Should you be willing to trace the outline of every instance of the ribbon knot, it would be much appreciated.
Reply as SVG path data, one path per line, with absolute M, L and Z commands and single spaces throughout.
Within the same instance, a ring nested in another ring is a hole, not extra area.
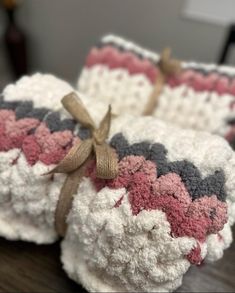
M 162 51 L 159 62 L 159 67 L 161 71 L 161 73 L 165 75 L 165 76 L 169 76 L 178 74 L 181 70 L 181 64 L 179 60 L 171 58 L 171 50 L 170 48 L 166 48 Z
M 79 143 L 75 144 L 61 162 L 53 169 L 48 173 L 70 173 L 74 171 L 80 167 L 93 153 L 95 155 L 96 161 L 97 177 L 104 179 L 112 179 L 116 177 L 118 173 L 118 164 L 117 157 L 115 152 L 106 142 L 109 133 L 111 121 L 111 107 L 110 105 L 106 114 L 102 120 L 98 128 L 96 128 L 94 122 L 90 116 L 88 112 L 84 106 L 81 101 L 75 93 L 71 93 L 62 98 L 62 103 L 65 108 L 73 117 L 73 118 L 91 131 L 91 138 L 86 139 Z
M 82 102 L 75 93 L 71 93 L 62 98 L 62 103 L 65 109 L 71 114 L 74 119 L 89 129 L 91 133 L 91 137 L 74 145 L 58 165 L 47 174 L 62 173 L 68 173 L 67 177 L 61 190 L 60 195 L 55 214 L 55 226 L 59 235 L 64 236 L 66 229 L 66 218 L 71 207 L 72 201 L 72 196 L 75 194 L 83 176 L 86 167 L 91 158 L 95 156 L 96 162 L 96 173 L 98 178 L 107 179 L 114 179 L 118 174 L 118 159 L 115 150 L 109 146 L 106 142 L 110 129 L 111 121 L 111 107 L 110 105 L 98 128 L 96 128 L 95 124 Z
M 158 99 L 162 91 L 167 78 L 168 77 L 180 73 L 181 69 L 181 64 L 179 60 L 173 59 L 171 57 L 171 52 L 170 48 L 166 48 L 162 51 L 158 65 L 159 67 L 159 73 L 157 76 L 156 82 L 154 86 L 153 90 L 148 100 L 145 108 L 142 114 L 145 115 L 152 115 L 157 105 Z

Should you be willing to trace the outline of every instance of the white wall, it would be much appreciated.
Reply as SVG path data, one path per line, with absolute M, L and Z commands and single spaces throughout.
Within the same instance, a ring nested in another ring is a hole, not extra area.
M 119 34 L 130 38 L 152 49 L 157 51 L 161 50 L 164 46 L 169 45 L 173 48 L 174 55 L 180 58 L 209 62 L 216 62 L 221 46 L 225 37 L 225 28 L 222 26 L 202 23 L 187 19 L 182 19 L 182 13 L 184 0 L 64 0 L 23 0 L 24 6 L 20 9 L 19 17 L 21 22 L 26 29 L 30 38 L 31 58 L 32 70 L 50 71 L 73 82 L 76 79 L 78 72 L 82 65 L 88 49 L 92 45 L 103 35 L 110 32 Z

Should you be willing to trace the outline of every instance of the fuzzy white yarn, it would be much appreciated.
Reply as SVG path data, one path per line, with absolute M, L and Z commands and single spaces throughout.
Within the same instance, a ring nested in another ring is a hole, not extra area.
M 1 203 L 0 210 L 0 235 L 8 239 L 32 241 L 38 243 L 50 243 L 56 240 L 57 236 L 54 227 L 54 214 L 60 188 L 64 179 L 65 175 L 56 175 L 54 183 L 50 181 L 47 176 L 42 176 L 42 174 L 50 170 L 52 166 L 48 166 L 38 161 L 33 167 L 28 164 L 24 155 L 19 149 L 14 149 L 7 152 L 0 152 L 0 199 Z M 34 106 L 39 107 L 46 107 L 53 110 L 59 108 L 61 97 L 66 94 L 72 91 L 72 87 L 68 84 L 52 75 L 38 73 L 31 76 L 26 76 L 22 78 L 15 84 L 8 85 L 3 92 L 5 102 L 6 101 L 28 100 L 33 101 Z M 17 158 L 17 164 L 11 164 Z
M 3 92 L 4 97 L 6 101 L 15 101 L 19 100 L 32 101 L 35 107 L 46 107 L 55 111 L 59 108 L 61 108 L 61 104 L 60 101 L 62 96 L 72 91 L 73 89 L 68 83 L 50 74 L 45 74 L 37 73 L 30 76 L 25 76 L 21 78 L 14 84 L 10 84 L 6 86 Z
M 126 189 L 110 190 L 107 186 L 97 193 L 88 178 L 84 178 L 74 199 L 73 206 L 68 219 L 68 229 L 66 237 L 62 244 L 62 260 L 65 270 L 71 278 L 80 283 L 89 291 L 102 292 L 167 292 L 175 290 L 181 284 L 184 273 L 188 270 L 190 263 L 185 259 L 185 255 L 196 245 L 195 239 L 187 237 L 173 238 L 169 236 L 170 226 L 163 211 L 141 211 L 137 216 L 133 217 Z M 222 138 L 205 133 L 178 129 L 165 124 L 151 117 L 140 118 L 127 116 L 114 119 L 112 125 L 111 136 L 121 131 L 131 144 L 147 140 L 153 143 L 158 142 L 164 144 L 168 151 L 168 160 L 172 161 L 185 159 L 191 161 L 201 172 L 204 176 L 208 175 L 221 168 L 225 169 L 226 182 L 224 187 L 229 191 L 228 200 L 233 207 L 235 203 L 235 192 L 232 188 L 233 184 L 229 179 L 232 175 L 234 166 L 232 162 L 235 155 L 229 146 Z M 214 235 L 210 235 L 202 248 L 201 256 L 209 261 L 214 261 L 223 256 L 223 250 L 229 246 L 232 240 L 230 225 L 226 224 L 224 228 L 220 233 L 224 240 L 219 242 Z M 124 196 L 123 203 L 117 208 L 113 207 L 122 194 Z M 230 224 L 234 221 L 235 214 L 230 214 Z
M 190 263 L 183 257 L 195 246 L 195 241 L 186 237 L 173 239 L 170 235 L 170 226 L 163 212 L 159 211 L 143 211 L 133 217 L 125 190 L 121 189 L 113 191 L 105 188 L 97 194 L 88 179 L 83 181 L 76 196 L 69 221 L 69 228 L 66 239 L 63 243 L 62 247 L 63 253 L 62 260 L 65 266 L 65 269 L 72 278 L 82 283 L 88 291 L 93 292 L 157 292 L 173 291 L 171 290 L 180 285 L 182 276 L 188 270 Z M 120 198 L 120 194 L 125 194 L 121 207 L 113 209 L 115 202 Z

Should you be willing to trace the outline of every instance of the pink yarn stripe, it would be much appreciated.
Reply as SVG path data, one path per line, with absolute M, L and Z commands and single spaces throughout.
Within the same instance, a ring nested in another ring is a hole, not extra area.
M 140 74 L 144 74 L 148 78 L 151 83 L 155 83 L 157 76 L 158 70 L 156 66 L 147 59 L 141 59 L 132 52 L 121 52 L 117 49 L 109 45 L 101 48 L 92 48 L 86 59 L 86 67 L 90 68 L 98 64 L 101 64 L 106 66 L 110 69 L 122 68 L 127 70 L 130 75 Z M 183 71 L 181 75 L 176 78 L 170 78 L 168 81 L 168 85 L 172 87 L 180 86 L 184 84 L 192 88 L 197 92 L 207 91 L 212 92 L 212 91 L 218 93 L 219 95 L 226 94 L 230 94 L 235 96 L 235 79 L 230 79 L 229 77 L 220 75 L 220 74 L 213 72 L 207 74 L 209 75 L 204 75 L 204 74 L 192 69 L 188 69 Z
M 89 68 L 98 64 L 106 65 L 109 69 L 124 68 L 128 71 L 130 75 L 139 74 L 143 74 L 149 79 L 151 83 L 155 82 L 157 75 L 157 68 L 147 59 L 143 60 L 139 59 L 136 55 L 130 52 L 121 52 L 117 49 L 111 46 L 107 46 L 100 49 L 96 48 L 92 48 L 86 59 L 86 66 Z
M 171 230 L 173 237 L 182 237 L 186 236 L 196 238 L 199 242 L 204 242 L 208 234 L 215 234 L 219 232 L 227 221 L 227 207 L 226 203 L 219 201 L 215 195 L 211 196 L 204 196 L 193 201 L 188 192 L 179 175 L 172 172 L 157 178 L 156 165 L 152 162 L 147 160 L 141 156 L 128 156 L 119 161 L 119 173 L 118 177 L 112 180 L 103 180 L 96 177 L 95 162 L 92 162 L 88 168 L 86 175 L 91 179 L 98 191 L 107 186 L 114 189 L 126 188 L 133 215 L 137 215 L 143 210 L 160 210 L 164 211 L 171 226 Z M 115 205 L 116 208 L 121 207 L 123 195 L 120 195 L 120 198 Z M 193 258 L 198 252 L 194 251 Z
M 34 165 L 38 161 L 40 161 L 47 165 L 56 164 L 64 157 L 71 147 L 75 141 L 78 142 L 80 138 L 72 136 L 74 135 L 70 130 L 60 131 L 52 133 L 45 123 L 33 118 L 25 118 L 17 120 L 16 119 L 14 111 L 8 110 L 0 110 L 0 151 L 6 152 L 12 149 L 16 148 L 21 149 L 30 165 Z M 34 134 L 29 134 L 31 129 L 35 129 Z

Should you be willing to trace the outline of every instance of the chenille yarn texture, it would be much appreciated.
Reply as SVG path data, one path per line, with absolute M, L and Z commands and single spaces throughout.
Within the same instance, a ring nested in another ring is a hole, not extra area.
M 185 128 L 190 128 L 204 130 L 221 135 L 227 138 L 232 145 L 235 145 L 235 130 L 234 126 L 235 116 L 235 69 L 230 67 L 222 66 L 217 66 L 213 64 L 204 64 L 193 62 L 182 62 L 182 72 L 176 77 L 169 77 L 163 91 L 158 100 L 157 106 L 153 113 L 154 116 L 163 120 Z M 97 100 L 102 99 L 113 105 L 113 109 L 116 114 L 120 114 L 125 110 L 132 114 L 140 115 L 143 111 L 151 94 L 159 72 L 158 62 L 160 56 L 157 54 L 143 48 L 134 43 L 117 36 L 111 35 L 107 35 L 101 39 L 98 45 L 93 47 L 87 56 L 85 65 L 78 80 L 78 87 L 80 91 Z
M 71 278 L 80 283 L 89 291 L 156 291 L 171 291 L 180 286 L 183 276 L 191 265 L 198 265 L 204 261 L 214 261 L 222 257 L 224 251 L 232 242 L 231 227 L 235 219 L 235 179 L 234 175 L 235 159 L 234 152 L 223 138 L 202 132 L 178 129 L 152 117 L 135 117 L 124 115 L 113 119 L 108 141 L 116 151 L 119 159 L 119 176 L 112 180 L 101 180 L 96 178 L 95 163 L 91 161 L 74 198 L 73 205 L 68 217 L 68 230 L 62 244 L 62 260 L 65 270 Z M 65 174 L 56 174 L 52 176 L 41 176 L 56 165 L 65 155 L 75 142 L 89 137 L 89 132 L 73 121 L 67 112 L 61 108 L 60 99 L 73 90 L 70 85 L 50 75 L 36 74 L 30 77 L 24 77 L 16 83 L 6 87 L 0 102 L 0 235 L 9 239 L 18 239 L 42 243 L 49 243 L 55 241 L 57 237 L 54 227 L 54 214 L 60 190 L 65 178 Z M 108 106 L 87 97 L 80 97 L 98 125 Z
M 113 120 L 110 136 L 110 143 L 116 150 L 119 156 L 119 175 L 116 179 L 104 181 L 96 178 L 95 166 L 92 162 L 75 196 L 72 209 L 68 218 L 68 232 L 62 244 L 62 259 L 65 269 L 71 278 L 81 283 L 88 291 L 111 292 L 148 292 L 160 292 L 171 291 L 180 286 L 184 274 L 191 264 L 201 264 L 203 260 L 214 261 L 221 257 L 225 248 L 229 246 L 231 240 L 231 230 L 229 224 L 225 224 L 227 205 L 230 225 L 234 222 L 234 191 L 232 185 L 228 187 L 227 176 L 232 176 L 232 169 L 228 170 L 224 163 L 227 162 L 233 169 L 234 153 L 223 138 L 205 133 L 198 133 L 194 131 L 177 129 L 151 117 L 122 117 Z M 228 189 L 232 193 L 228 197 Z
M 32 241 L 38 243 L 52 243 L 57 237 L 54 227 L 54 215 L 57 202 L 61 187 L 65 178 L 65 174 L 57 174 L 53 176 L 43 176 L 42 174 L 46 173 L 62 159 L 72 145 L 87 133 L 87 129 L 79 129 L 79 127 L 70 117 L 66 117 L 67 113 L 62 109 L 61 98 L 73 90 L 69 84 L 49 74 L 41 74 L 37 73 L 32 76 L 26 76 L 22 78 L 15 84 L 10 84 L 4 89 L 3 94 L 0 98 L 0 200 L 1 204 L 0 209 L 0 235 L 8 239 Z M 88 105 L 93 116 L 96 117 L 96 111 L 101 112 L 98 106 L 100 104 L 96 102 L 96 108 Z

